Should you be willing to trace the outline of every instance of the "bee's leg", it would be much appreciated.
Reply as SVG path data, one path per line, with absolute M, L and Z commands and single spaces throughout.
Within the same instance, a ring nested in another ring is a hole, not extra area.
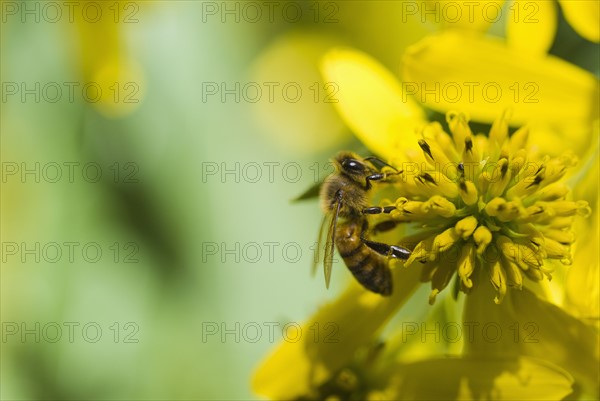
M 385 179 L 386 175 L 382 173 L 376 173 L 374 174 L 368 175 L 365 180 L 366 180 L 366 182 L 365 189 L 368 190 L 371 188 L 371 181 L 379 181 Z
M 389 173 L 377 173 L 369 175 L 365 178 L 366 182 L 365 189 L 368 190 L 371 188 L 371 181 L 381 181 L 385 180 L 388 176 L 401 174 L 401 172 L 393 172 Z
M 376 224 L 371 233 L 376 233 L 381 232 L 388 231 L 396 227 L 399 222 L 392 220 L 387 220 Z M 389 206 L 383 207 L 373 206 L 375 207 L 370 207 L 363 209 L 362 214 L 376 214 L 389 213 L 397 208 L 394 206 Z
M 396 172 L 401 173 L 401 171 L 387 163 L 380 159 L 374 156 L 370 156 L 372 157 L 366 157 L 365 160 L 369 161 L 375 167 L 379 170 L 386 166 L 391 168 L 396 171 Z
M 404 260 L 408 259 L 411 253 L 410 250 L 400 246 L 390 245 L 373 241 L 368 240 L 364 237 L 368 229 L 368 224 L 366 218 L 362 226 L 360 238 L 363 243 L 373 250 L 382 255 L 397 258 L 399 258 Z
M 374 174 L 372 174 L 366 177 L 366 185 L 365 187 L 367 190 L 371 188 L 371 181 L 380 181 L 385 180 L 388 176 L 401 174 L 403 171 L 399 170 L 396 168 L 386 163 L 380 159 L 376 157 L 368 157 L 364 159 L 368 161 L 380 172 L 382 168 L 386 166 L 394 170 L 394 172 L 388 173 L 383 173 L 379 172 Z
M 373 207 L 368 207 L 363 209 L 362 212 L 364 214 L 376 214 L 389 213 L 396 209 L 396 207 L 394 206 L 387 206 L 383 207 L 377 206 L 371 206 Z
M 411 251 L 408 249 L 400 246 L 392 245 L 371 241 L 361 237 L 364 244 L 381 255 L 405 260 L 409 258 Z

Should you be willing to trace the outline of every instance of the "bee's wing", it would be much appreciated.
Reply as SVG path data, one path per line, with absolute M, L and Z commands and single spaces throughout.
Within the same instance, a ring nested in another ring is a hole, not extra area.
M 322 220 L 319 231 L 318 236 L 311 272 L 314 277 L 318 265 L 321 261 L 322 255 L 322 250 L 324 246 L 324 240 L 325 236 L 324 235 L 326 227 L 329 229 L 329 225 L 332 217 L 333 217 L 333 213 L 331 212 L 325 215 Z
M 327 241 L 325 246 L 324 267 L 324 271 L 326 286 L 327 289 L 329 286 L 332 268 L 335 240 L 335 236 L 337 221 L 342 202 L 341 194 L 336 196 L 336 200 L 335 211 L 329 213 L 330 217 L 329 221 L 327 237 Z
M 322 186 L 324 181 L 320 181 L 309 188 L 303 193 L 297 197 L 292 200 L 292 202 L 295 202 L 302 201 L 318 197 Z

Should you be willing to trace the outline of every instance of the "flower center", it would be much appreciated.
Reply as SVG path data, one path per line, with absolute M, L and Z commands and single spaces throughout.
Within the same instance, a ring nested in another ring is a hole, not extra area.
M 465 115 L 451 112 L 446 115 L 451 136 L 436 122 L 427 125 L 418 143 L 425 160 L 403 163 L 402 174 L 398 177 L 397 186 L 402 196 L 395 201 L 396 209 L 390 215 L 396 221 L 410 223 L 415 233 L 403 240 L 403 244 L 413 249 L 411 256 L 404 264 L 408 267 L 419 261 L 423 266 L 422 280 L 432 282 L 430 303 L 434 302 L 437 294 L 446 287 L 456 271 L 461 291 L 467 293 L 474 285 L 474 279 L 486 276 L 481 272 L 486 272 L 497 291 L 495 302 L 500 304 L 509 287 L 522 288 L 524 276 L 536 282 L 551 277 L 552 268 L 549 259 L 557 260 L 564 264 L 571 263 L 570 246 L 576 240 L 571 227 L 575 215 L 587 216 L 591 212 L 587 202 L 569 200 L 570 190 L 561 180 L 569 168 L 576 164 L 576 157 L 571 154 L 554 157 L 541 157 L 532 150 L 527 151 L 528 128 L 522 127 L 509 137 L 507 122 L 503 116 L 492 125 L 488 136 L 472 133 Z

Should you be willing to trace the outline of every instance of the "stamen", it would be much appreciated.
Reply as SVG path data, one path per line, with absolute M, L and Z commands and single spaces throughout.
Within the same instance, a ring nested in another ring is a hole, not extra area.
M 496 145 L 498 149 L 500 149 L 505 140 L 508 138 L 508 125 L 505 116 L 504 112 L 503 115 L 492 124 L 489 135 L 489 140 L 491 145 Z
M 491 277 L 491 281 L 493 285 L 497 292 L 497 295 L 494 300 L 495 304 L 500 304 L 504 298 L 506 294 L 507 290 L 507 275 L 502 266 L 501 262 L 498 260 L 491 265 L 491 269 L 490 273 Z
M 462 153 L 462 159 L 465 164 L 477 165 L 481 162 L 481 158 L 473 141 L 473 136 L 465 137 L 465 143 L 464 150 Z
M 405 266 L 409 267 L 416 261 L 427 261 L 430 259 L 430 255 L 434 253 L 432 251 L 433 247 L 434 237 L 430 237 L 425 240 L 419 242 L 413 250 L 411 254 L 405 263 Z
M 548 185 L 538 191 L 530 196 L 529 198 L 534 200 L 551 201 L 555 201 L 563 198 L 569 193 L 569 188 L 565 184 L 561 183 L 554 183 L 549 185 Z
M 550 238 L 564 245 L 569 245 L 575 242 L 575 236 L 574 232 L 550 228 L 543 228 L 542 231 L 544 237 Z
M 434 303 L 437 295 L 440 292 L 447 286 L 451 279 L 456 269 L 455 265 L 449 262 L 441 263 L 439 267 L 434 273 L 431 280 L 432 286 L 432 290 L 429 297 L 429 303 L 432 304 Z
M 485 212 L 491 217 L 498 216 L 498 214 L 504 210 L 506 204 L 506 200 L 502 198 L 496 197 L 486 204 L 485 208 Z
M 510 180 L 511 176 L 507 173 L 509 170 L 509 164 L 507 158 L 501 158 L 498 162 L 493 172 L 492 173 L 491 177 L 486 177 L 490 183 L 487 193 L 490 198 L 496 197 L 501 195 L 504 191 Z
M 457 271 L 463 285 L 467 288 L 473 288 L 473 283 L 470 278 L 475 268 L 475 256 L 474 247 L 473 243 L 469 242 L 463 246 L 460 258 L 458 262 Z
M 544 235 L 531 224 L 524 224 L 519 226 L 519 232 L 523 233 L 523 234 L 534 246 L 538 247 L 543 247 L 545 243 L 545 239 Z
M 502 265 L 506 273 L 508 285 L 517 289 L 522 290 L 522 275 L 521 271 L 516 264 L 509 260 L 503 259 L 502 261 Z
M 464 113 L 449 112 L 446 116 L 446 120 L 450 129 L 456 147 L 459 154 L 463 151 L 463 149 L 465 142 L 465 138 L 472 136 L 472 133 L 469 125 L 468 124 L 468 118 Z
M 521 212 L 521 208 L 520 204 L 515 201 L 509 201 L 511 202 L 506 202 L 498 212 L 497 217 L 499 221 L 504 222 L 508 222 L 514 220 L 520 216 Z
M 510 137 L 509 142 L 511 152 L 514 153 L 524 149 L 528 141 L 529 133 L 529 129 L 526 125 L 520 128 Z
M 548 258 L 557 259 L 565 259 L 570 257 L 570 250 L 568 245 L 563 245 L 559 243 L 559 242 L 555 240 L 550 238 L 546 238 L 545 245 L 545 249 Z
M 422 210 L 426 212 L 431 211 L 440 216 L 448 218 L 453 216 L 456 212 L 456 208 L 454 204 L 445 198 L 440 196 L 432 196 L 429 200 L 423 203 Z
M 478 198 L 478 192 L 476 187 L 474 183 L 470 181 L 461 180 L 459 183 L 460 194 L 463 201 L 466 205 L 472 205 L 476 203 Z
M 474 240 L 477 245 L 477 254 L 482 255 L 486 248 L 492 240 L 492 233 L 487 227 L 483 226 L 478 226 L 473 235 Z
M 460 235 L 462 239 L 467 240 L 473 233 L 477 227 L 478 223 L 477 219 L 473 216 L 468 216 L 456 223 L 455 227 L 456 233 Z
M 423 151 L 431 160 L 436 161 L 431 153 L 431 151 L 430 147 L 425 140 L 419 140 L 418 143 L 420 147 Z
M 444 252 L 450 248 L 460 238 L 459 234 L 455 231 L 454 227 L 452 227 L 447 229 L 443 232 L 435 237 L 433 245 L 432 253 L 439 253 Z

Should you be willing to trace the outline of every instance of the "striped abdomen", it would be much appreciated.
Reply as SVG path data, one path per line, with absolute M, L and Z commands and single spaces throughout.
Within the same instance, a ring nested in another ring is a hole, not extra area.
M 358 282 L 370 291 L 384 295 L 390 295 L 392 292 L 392 281 L 391 272 L 387 264 L 386 258 L 365 245 L 361 239 L 362 222 L 348 221 L 350 222 L 342 222 L 338 221 L 335 237 L 336 246 L 347 267 L 352 273 Z

